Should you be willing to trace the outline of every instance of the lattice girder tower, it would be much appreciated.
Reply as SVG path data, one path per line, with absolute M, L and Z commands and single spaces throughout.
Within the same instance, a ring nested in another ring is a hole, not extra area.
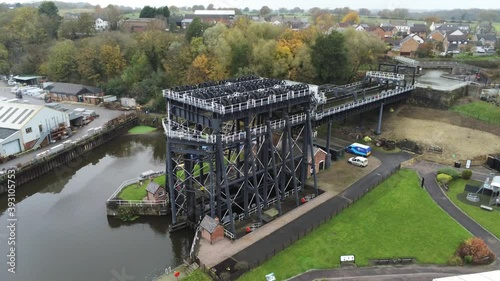
M 318 193 L 313 152 L 312 112 L 322 100 L 315 86 L 252 76 L 214 82 L 206 82 L 198 85 L 182 86 L 163 91 L 167 106 L 167 117 L 162 121 L 167 139 L 167 184 L 170 197 L 172 220 L 174 225 L 186 220 L 195 223 L 205 214 L 220 218 L 224 225 L 228 225 L 230 234 L 235 235 L 235 219 L 242 216 L 246 218 L 255 213 L 258 220 L 262 222 L 262 210 L 272 205 L 281 213 L 281 203 L 287 195 L 293 193 L 299 206 L 299 192 L 304 189 L 308 169 L 312 170 L 311 174 L 314 178 L 314 191 Z

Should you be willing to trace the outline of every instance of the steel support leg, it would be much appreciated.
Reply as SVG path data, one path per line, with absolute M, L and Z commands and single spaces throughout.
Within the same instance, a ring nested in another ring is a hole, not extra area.
M 270 120 L 267 120 L 266 125 L 267 129 L 267 133 L 268 145 L 269 145 L 266 150 L 266 153 L 270 153 L 271 157 L 272 174 L 273 176 L 275 189 L 276 199 L 276 205 L 280 216 L 282 215 L 281 204 L 281 198 L 282 194 L 280 192 L 279 185 L 277 179 L 277 174 L 276 157 L 275 155 L 277 152 L 272 141 L 273 136 L 272 131 Z
M 172 223 L 174 226 L 177 222 L 176 213 L 176 197 L 174 185 L 174 174 L 175 174 L 173 170 L 172 155 L 172 150 L 171 145 L 167 140 L 166 144 L 167 148 L 166 157 L 166 174 L 168 178 L 169 194 L 169 200 L 171 208 L 172 219 Z
M 329 168 L 331 165 L 331 149 L 330 147 L 331 143 L 332 125 L 332 121 L 329 121 L 327 126 L 327 130 L 326 149 L 326 153 L 327 151 L 326 160 L 326 168 Z
M 379 110 L 379 116 L 378 120 L 377 129 L 375 132 L 376 135 L 380 135 L 381 133 L 382 120 L 383 114 L 383 110 L 384 104 L 382 103 Z
M 262 218 L 260 198 L 260 194 L 257 180 L 256 169 L 256 163 L 255 163 L 252 139 L 250 128 L 249 119 L 247 119 L 245 125 L 245 130 L 247 138 L 246 139 L 246 143 L 248 154 L 248 158 L 245 159 L 246 165 L 246 171 L 248 172 L 249 168 L 251 168 L 252 176 L 253 194 L 255 195 L 257 212 L 258 222 L 262 224 Z M 247 185 L 250 180 L 247 173 L 246 177 L 246 181 Z
M 286 124 L 287 135 L 289 147 L 290 153 L 289 152 L 290 158 L 290 175 L 292 182 L 296 200 L 296 205 L 299 206 L 300 204 L 298 191 L 297 187 L 297 183 L 295 171 L 295 161 L 294 157 L 293 144 L 291 134 L 291 127 L 289 118 L 287 115 Z
M 224 155 L 222 143 L 222 137 L 220 133 L 220 131 L 217 135 L 216 140 L 217 150 L 216 150 L 218 154 L 218 162 L 220 162 L 221 171 L 223 178 L 223 187 L 226 194 L 226 203 L 229 217 L 230 221 L 230 230 L 231 232 L 234 236 L 236 239 L 236 235 L 233 215 L 232 208 L 231 196 L 229 190 L 228 182 L 224 161 Z M 220 203 L 217 204 L 220 205 Z M 222 222 L 222 217 L 221 220 Z
M 315 164 L 314 151 L 312 133 L 312 128 L 310 112 L 306 110 L 306 129 L 308 132 L 308 143 L 310 148 L 311 158 L 312 174 L 314 182 L 314 188 L 315 196 L 319 194 L 318 190 L 317 177 L 317 173 Z

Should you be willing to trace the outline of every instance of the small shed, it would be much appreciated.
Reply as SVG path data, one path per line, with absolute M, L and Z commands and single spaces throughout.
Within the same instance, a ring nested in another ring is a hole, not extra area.
M 202 230 L 201 236 L 212 244 L 216 243 L 218 241 L 223 239 L 224 237 L 224 227 L 220 224 L 219 223 L 219 219 L 217 218 L 213 218 L 207 215 L 205 215 L 205 216 L 202 221 L 201 220 L 200 226 Z
M 151 180 L 146 188 L 147 194 L 147 200 L 155 201 L 159 201 L 167 199 L 166 198 L 166 194 L 165 189 L 158 184 Z
M 318 147 L 314 146 L 313 149 L 314 161 L 316 172 L 318 172 L 324 169 L 325 169 L 326 163 L 327 152 L 324 150 Z M 308 177 L 311 176 L 313 171 L 312 166 L 312 159 L 308 152 L 308 159 L 307 161 L 310 168 L 308 172 Z

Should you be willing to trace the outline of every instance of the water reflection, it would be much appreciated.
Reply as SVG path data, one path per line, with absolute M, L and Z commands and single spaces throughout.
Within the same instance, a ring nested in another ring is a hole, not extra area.
M 106 216 L 105 201 L 123 181 L 131 178 L 146 170 L 159 170 L 165 168 L 165 136 L 161 134 L 122 136 L 63 166 L 18 188 L 16 193 L 18 226 L 16 236 L 18 245 L 16 254 L 18 258 L 17 273 L 7 275 L 6 266 L 7 259 L 5 254 L 0 255 L 0 264 L 4 264 L 4 269 L 0 271 L 0 280 L 19 281 L 106 281 L 116 278 L 112 272 L 119 272 L 123 269 L 137 280 L 143 280 L 145 276 L 156 270 L 172 267 L 182 263 L 182 258 L 187 256 L 193 235 L 192 231 L 188 230 L 168 233 L 170 217 L 143 217 L 133 222 L 124 222 Z M 0 196 L 0 221 L 6 222 L 7 196 Z M 0 253 L 7 253 L 7 244 L 0 240 Z M 6 233 L 5 227 L 0 227 L 0 234 Z

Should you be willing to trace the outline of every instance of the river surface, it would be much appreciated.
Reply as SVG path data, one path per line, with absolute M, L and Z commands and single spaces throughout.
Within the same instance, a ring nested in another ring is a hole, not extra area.
M 11 235 L 8 226 L 7 195 L 0 195 L 0 281 L 132 281 L 147 280 L 156 272 L 179 265 L 188 254 L 193 232 L 188 230 L 169 233 L 170 216 L 152 217 L 144 217 L 130 223 L 106 216 L 105 201 L 123 181 L 136 177 L 142 172 L 148 170 L 165 170 L 165 137 L 160 132 L 146 135 L 124 135 L 96 149 L 92 152 L 54 171 L 16 188 L 16 215 L 17 219 L 15 232 L 16 252 L 16 274 L 9 273 L 7 235 Z

